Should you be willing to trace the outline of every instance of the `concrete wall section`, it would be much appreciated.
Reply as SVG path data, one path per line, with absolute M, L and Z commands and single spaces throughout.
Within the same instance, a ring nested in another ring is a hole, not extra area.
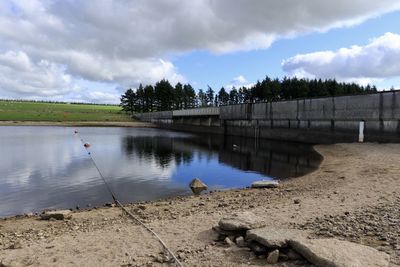
M 251 115 L 252 113 L 251 119 L 256 120 L 267 120 L 271 119 L 270 113 L 270 109 L 271 103 L 254 103 L 252 106 L 252 110 Z
M 251 119 L 252 105 L 251 103 L 245 103 L 247 104 L 242 104 L 226 106 L 221 106 L 220 109 L 220 118 L 223 120 L 246 120 Z
M 345 120 L 378 120 L 380 111 L 380 98 L 381 94 L 371 94 L 369 95 L 345 96 L 335 98 L 335 118 Z
M 399 120 L 400 118 L 400 92 L 398 91 L 393 91 L 393 92 L 381 94 L 381 119 L 387 120 L 385 119 L 394 120 Z
M 133 116 L 143 121 L 147 121 L 149 122 L 155 120 L 172 120 L 173 116 L 173 112 L 171 111 L 162 111 L 158 112 L 141 113 L 137 113 Z
M 192 109 L 182 110 L 175 110 L 173 111 L 173 115 L 174 117 L 181 116 L 179 117 L 192 116 L 218 116 L 220 115 L 220 111 L 219 107 L 207 107 L 203 108 Z
M 282 101 L 280 102 L 273 102 L 271 103 L 270 114 L 271 119 L 278 120 L 284 120 L 297 119 L 297 101 Z
M 322 98 L 318 99 L 309 99 L 297 100 L 298 106 L 298 120 L 330 120 L 334 119 L 334 113 L 335 109 L 334 102 L 335 98 Z

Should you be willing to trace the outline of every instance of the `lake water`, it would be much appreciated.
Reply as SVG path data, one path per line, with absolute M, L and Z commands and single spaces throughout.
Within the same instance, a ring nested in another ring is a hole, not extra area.
M 69 208 L 101 205 L 112 200 L 103 182 L 81 142 L 81 138 L 91 144 L 90 151 L 101 172 L 120 201 L 124 203 L 151 200 L 180 195 L 192 194 L 188 185 L 192 179 L 198 177 L 209 186 L 209 190 L 248 187 L 254 180 L 269 179 L 281 179 L 302 175 L 317 168 L 322 158 L 311 146 L 293 143 L 263 141 L 251 139 L 210 135 L 197 135 L 149 128 L 53 127 L 0 126 L 0 217 L 31 212 L 39 212 L 46 208 Z M 73 134 L 76 129 L 80 134 Z

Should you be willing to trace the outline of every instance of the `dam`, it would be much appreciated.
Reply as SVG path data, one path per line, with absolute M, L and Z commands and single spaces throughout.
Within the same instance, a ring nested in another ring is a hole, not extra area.
M 257 139 L 261 138 L 277 140 L 283 140 L 310 143 L 328 143 L 364 141 L 371 142 L 400 142 L 400 89 L 369 94 L 346 96 L 322 97 L 271 102 L 247 103 L 214 107 L 195 108 L 195 109 L 140 113 L 135 114 L 136 118 L 142 121 L 150 122 L 169 129 L 203 133 L 213 133 L 236 136 L 248 137 Z

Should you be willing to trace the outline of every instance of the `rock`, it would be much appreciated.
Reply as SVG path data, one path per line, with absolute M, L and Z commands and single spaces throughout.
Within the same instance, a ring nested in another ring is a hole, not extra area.
M 70 210 L 58 210 L 54 211 L 46 211 L 40 215 L 40 218 L 43 220 L 49 220 L 52 218 L 56 219 L 57 220 L 61 220 L 68 219 L 72 217 L 72 211 Z
M 227 245 L 231 247 L 236 245 L 235 244 L 229 237 L 226 237 L 224 241 Z
M 289 241 L 291 247 L 309 261 L 317 266 L 336 267 L 385 267 L 389 266 L 389 256 L 385 253 L 380 252 L 373 248 L 355 243 L 333 239 L 304 239 L 300 238 Z
M 219 234 L 219 235 L 225 237 L 222 240 L 226 237 L 229 236 L 245 236 L 246 232 L 246 230 L 236 231 L 229 231 L 221 229 L 219 226 L 215 226 L 211 228 L 213 230 Z
M 17 265 L 12 265 L 14 264 L 10 262 L 0 261 L 0 267 L 4 267 L 19 266 Z
M 249 246 L 249 248 L 253 251 L 255 255 L 259 256 L 260 255 L 264 255 L 267 251 L 267 249 L 263 246 L 256 242 L 251 242 Z
M 279 261 L 288 261 L 289 259 L 289 257 L 285 254 L 280 251 L 279 256 L 278 262 Z
M 219 226 L 222 230 L 229 231 L 240 231 L 253 229 L 258 228 L 265 226 L 265 224 L 256 217 L 253 213 L 247 212 L 244 212 L 240 213 L 236 213 L 228 215 L 222 218 L 219 222 Z
M 268 254 L 267 259 L 267 263 L 272 264 L 276 264 L 278 262 L 279 256 L 279 249 L 278 251 L 277 249 L 273 251 Z
M 279 186 L 279 182 L 278 181 L 262 180 L 260 181 L 256 181 L 251 184 L 251 187 L 254 188 L 275 188 Z
M 266 227 L 264 228 L 255 229 L 247 231 L 246 235 L 246 239 L 249 240 L 256 241 L 261 244 L 269 248 L 275 249 L 276 248 L 283 248 L 288 246 L 289 240 L 299 237 L 306 235 L 302 231 L 289 229 L 277 229 Z
M 194 179 L 193 179 L 189 185 L 193 193 L 198 194 L 207 189 L 207 185 L 204 184 L 200 179 L 196 178 Z
M 18 241 L 16 241 L 8 247 L 10 248 L 8 249 L 20 249 L 22 248 L 22 244 Z
M 146 210 L 146 206 L 142 205 L 140 205 L 137 207 L 141 210 Z
M 292 249 L 289 249 L 286 254 L 288 258 L 288 260 L 298 260 L 302 259 L 302 256 Z
M 239 236 L 235 241 L 238 247 L 245 247 L 246 245 L 244 238 L 241 236 Z

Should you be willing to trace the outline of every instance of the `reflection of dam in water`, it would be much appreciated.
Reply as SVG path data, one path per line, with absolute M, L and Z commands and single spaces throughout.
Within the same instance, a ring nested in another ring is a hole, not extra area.
M 224 151 L 220 151 L 219 159 L 223 163 L 228 164 L 242 170 L 249 171 L 255 171 L 271 177 L 277 178 L 298 177 L 316 169 L 322 160 L 322 157 L 314 150 L 310 146 L 296 143 L 278 142 L 274 141 L 262 140 L 255 142 L 255 139 L 243 138 L 227 138 Z
M 202 151 L 201 156 L 210 157 L 217 154 L 219 162 L 244 171 L 249 171 L 256 172 L 270 177 L 279 178 L 295 177 L 303 175 L 316 169 L 322 160 L 322 157 L 309 145 L 297 143 L 263 140 L 254 141 L 255 139 L 231 136 L 225 137 L 221 135 L 194 135 L 190 136 L 166 137 L 129 136 L 124 138 L 123 144 L 128 153 L 133 153 L 142 158 L 154 157 L 160 166 L 169 166 L 173 161 L 177 165 L 190 163 L 193 159 L 195 151 Z

